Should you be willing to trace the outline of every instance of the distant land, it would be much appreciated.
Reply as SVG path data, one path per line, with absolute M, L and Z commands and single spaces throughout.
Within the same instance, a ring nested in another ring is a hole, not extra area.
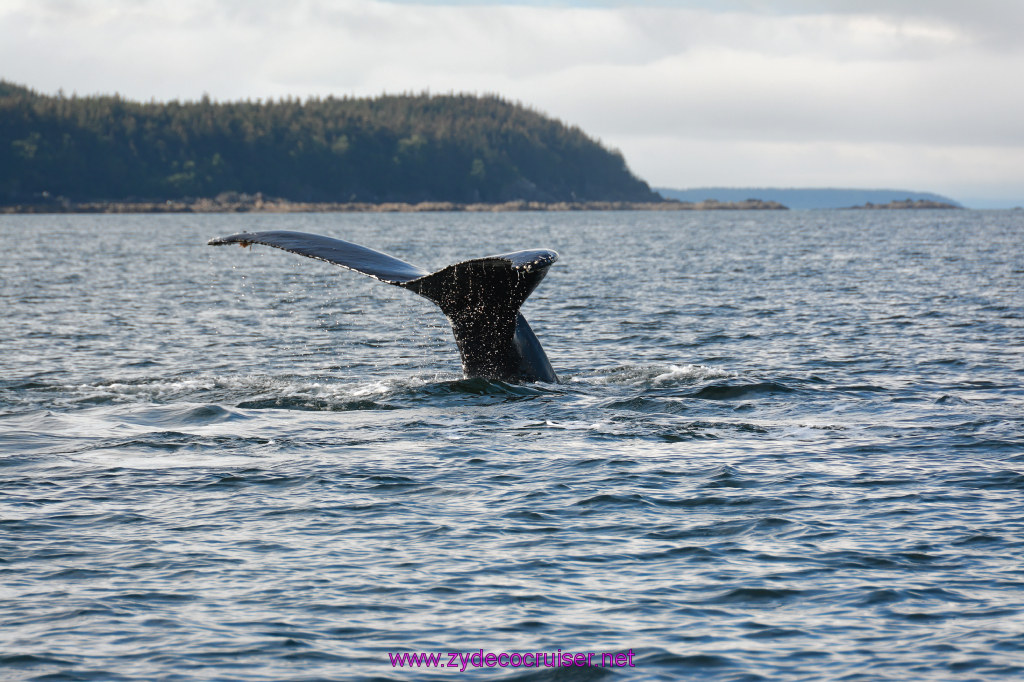
M 691 189 L 681 189 L 655 188 L 664 198 L 696 202 L 709 199 L 726 202 L 733 202 L 751 198 L 782 203 L 792 209 L 815 209 L 848 208 L 870 204 L 877 205 L 886 205 L 893 202 L 916 201 L 933 202 L 963 208 L 957 201 L 937 194 L 902 190 L 879 189 L 875 190 L 827 188 L 741 188 L 708 187 Z
M 527 202 L 584 204 L 588 202 L 662 202 L 662 198 L 630 171 L 620 152 L 606 148 L 578 128 L 497 96 L 408 94 L 363 98 L 336 97 L 245 101 L 135 102 L 116 96 L 41 95 L 21 85 L 0 81 L 0 149 L 5 150 L 0 170 L 0 205 L 70 210 L 79 205 L 131 206 L 181 203 L 194 208 L 203 200 L 231 194 L 272 197 L 281 203 L 362 204 L 445 202 L 460 204 Z
M 0 213 L 43 212 L 428 211 L 539 210 L 751 210 L 798 208 L 919 208 L 961 204 L 938 194 L 892 190 L 741 188 L 653 189 L 630 171 L 621 153 L 605 147 L 580 129 L 498 96 L 409 94 L 362 98 L 341 97 L 215 102 L 204 96 L 200 101 L 136 102 L 117 96 L 46 95 L 0 79 Z
M 73 202 L 65 200 L 28 204 L 0 205 L 0 214 L 33 213 L 231 213 L 253 212 L 276 213 L 313 212 L 463 212 L 582 211 L 590 210 L 605 211 L 643 210 L 648 211 L 773 210 L 787 210 L 780 203 L 755 200 L 736 202 L 703 201 L 698 203 L 660 200 L 650 202 L 606 201 L 566 202 L 541 202 L 520 200 L 496 203 L 414 202 L 401 202 L 368 203 L 364 202 L 298 202 L 255 195 L 223 193 L 214 198 L 207 198 L 150 202 L 131 201 L 121 202 Z
M 913 209 L 960 209 L 963 207 L 950 203 L 930 200 L 914 199 L 905 199 L 903 200 L 895 200 L 885 204 L 877 204 L 870 202 L 863 205 L 849 207 L 852 209 L 871 210 L 890 210 Z

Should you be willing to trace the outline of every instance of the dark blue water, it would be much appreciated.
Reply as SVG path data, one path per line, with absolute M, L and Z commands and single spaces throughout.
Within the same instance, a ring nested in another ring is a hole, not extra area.
M 2 216 L 0 231 L 0 678 L 54 680 L 330 680 L 447 677 L 546 679 L 878 680 L 1019 679 L 1024 673 L 1024 221 L 1020 212 L 810 212 L 429 214 L 397 215 Z M 444 318 L 426 301 L 334 266 L 270 249 L 209 248 L 206 239 L 246 229 L 310 230 L 363 243 L 430 268 L 491 253 L 538 247 L 556 248 L 562 257 L 523 309 L 564 383 L 518 386 L 463 378 Z M 480 652 L 596 653 L 595 667 L 392 668 L 391 653 Z M 602 652 L 629 656 L 634 666 L 597 668 Z

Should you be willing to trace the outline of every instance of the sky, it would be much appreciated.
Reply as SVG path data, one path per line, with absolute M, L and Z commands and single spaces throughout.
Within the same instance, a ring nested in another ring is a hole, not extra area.
M 46 93 L 113 94 L 139 100 L 199 99 L 204 93 L 217 100 L 415 92 L 496 94 L 577 126 L 624 155 L 632 171 L 655 187 L 826 187 L 887 188 L 937 192 L 974 207 L 1024 206 L 1024 2 L 1017 0 L 691 0 L 522 2 L 447 0 L 0 0 L 0 78 Z

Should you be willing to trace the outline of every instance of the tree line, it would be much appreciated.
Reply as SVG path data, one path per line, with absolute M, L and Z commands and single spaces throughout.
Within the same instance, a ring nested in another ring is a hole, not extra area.
M 645 183 L 631 173 L 620 153 L 606 148 L 577 128 L 496 96 L 407 94 L 367 98 L 341 97 L 215 102 L 205 95 L 200 101 L 136 102 L 117 96 L 44 96 L 19 85 L 0 81 L 0 204 L 36 203 L 61 198 L 72 201 L 145 201 L 216 196 L 225 192 L 257 194 L 296 201 L 371 202 L 640 201 L 660 200 Z

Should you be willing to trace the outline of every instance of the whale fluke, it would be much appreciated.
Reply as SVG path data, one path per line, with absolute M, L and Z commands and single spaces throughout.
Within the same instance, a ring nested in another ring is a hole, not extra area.
M 262 244 L 336 264 L 421 295 L 438 305 L 451 324 L 466 376 L 509 381 L 540 381 L 556 383 L 557 378 L 544 351 L 519 308 L 544 277 L 558 256 L 552 250 L 530 250 L 463 261 L 434 272 L 360 245 L 324 236 L 292 231 L 266 231 L 254 233 L 241 233 L 210 240 L 209 245 L 239 244 L 243 246 Z

